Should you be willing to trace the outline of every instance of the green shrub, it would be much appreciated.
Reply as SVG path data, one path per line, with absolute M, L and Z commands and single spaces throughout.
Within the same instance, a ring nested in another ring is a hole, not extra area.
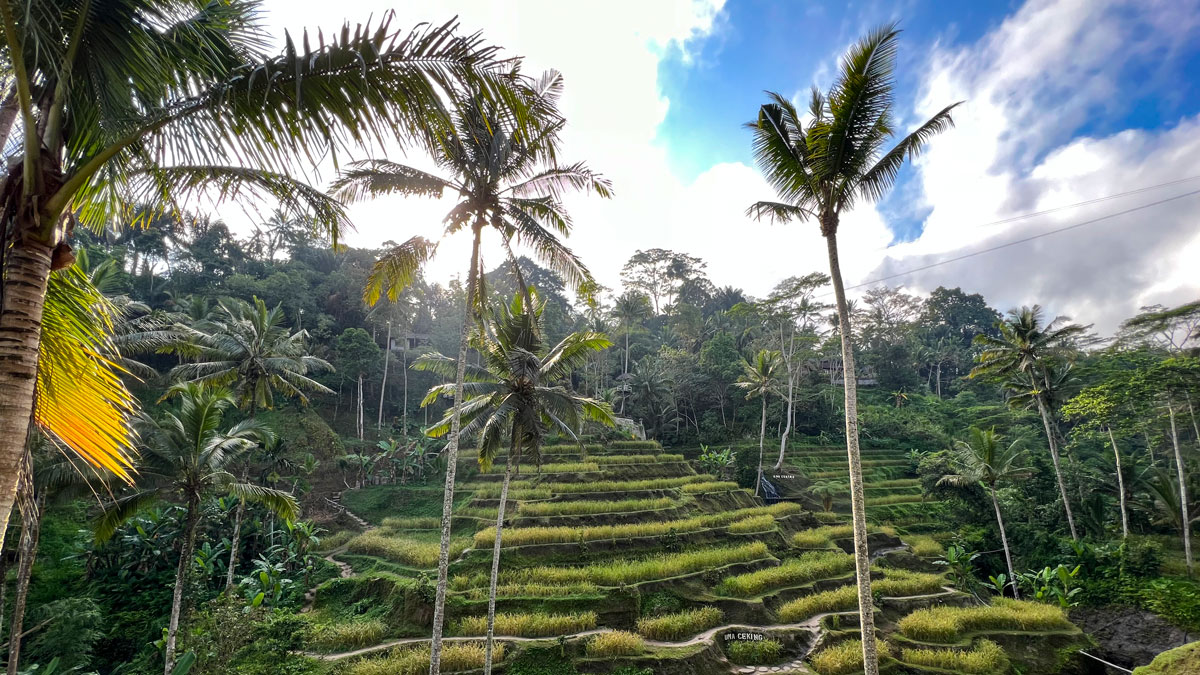
M 844 586 L 838 588 L 797 598 L 782 605 L 778 611 L 779 620 L 784 623 L 797 623 L 821 613 L 828 612 L 848 611 L 857 608 L 857 586 Z
M 495 617 L 494 631 L 496 635 L 524 637 L 542 637 L 573 634 L 595 628 L 597 623 L 597 615 L 591 611 L 578 614 L 557 615 L 553 614 L 519 614 L 497 613 Z M 473 616 L 464 618 L 458 622 L 456 629 L 458 635 L 477 636 L 487 635 L 486 616 Z
M 863 657 L 862 652 L 863 646 L 861 640 L 846 640 L 826 648 L 810 658 L 810 665 L 821 675 L 844 675 L 863 671 Z M 891 645 L 884 640 L 877 640 L 876 644 L 879 658 L 891 657 Z
M 637 655 L 645 652 L 645 644 L 642 637 L 633 633 L 622 631 L 612 631 L 596 635 L 587 642 L 586 649 L 587 656 L 598 657 L 608 657 Z
M 677 505 L 676 499 L 664 497 L 656 499 L 633 499 L 617 501 L 589 500 L 554 502 L 527 502 L 520 505 L 517 515 L 533 517 L 573 515 L 589 515 L 632 512 L 664 509 Z
M 971 651 L 926 648 L 916 649 L 902 648 L 901 659 L 905 663 L 918 666 L 938 668 L 943 670 L 972 675 L 990 675 L 994 673 L 1006 673 L 1009 669 L 1008 657 L 1000 646 L 989 640 L 980 640 Z
M 795 533 L 790 542 L 793 547 L 802 548 L 827 548 L 831 546 L 834 539 L 849 537 L 853 535 L 853 524 L 828 525 Z
M 641 635 L 652 640 L 667 641 L 676 641 L 714 627 L 720 624 L 723 619 L 723 613 L 719 608 L 707 606 L 699 608 L 655 617 L 648 617 L 640 619 L 637 623 L 637 632 Z
M 1038 631 L 1068 629 L 1073 627 L 1059 607 L 1040 603 L 997 598 L 993 605 L 973 607 L 937 607 L 918 610 L 901 619 L 899 626 L 901 633 L 912 639 L 934 642 L 955 642 L 962 634 L 977 631 L 1000 630 Z
M 736 664 L 749 665 L 762 665 L 774 663 L 779 660 L 782 646 L 778 641 L 769 639 L 755 641 L 737 641 L 726 644 L 726 649 L 729 659 Z
M 777 566 L 757 571 L 725 578 L 717 587 L 717 592 L 726 595 L 738 597 L 751 597 L 759 595 L 768 590 L 797 585 L 842 574 L 854 568 L 854 557 L 839 551 L 813 551 L 785 561 Z
M 1189 631 L 1200 631 L 1200 584 L 1193 580 L 1160 578 L 1152 580 L 1142 586 L 1137 594 L 1140 606 L 1161 615 L 1173 623 Z
M 833 524 L 839 521 L 841 517 L 839 514 L 832 512 L 825 512 L 813 512 L 812 515 L 818 522 Z
M 424 675 L 430 668 L 429 647 L 402 647 L 393 650 L 385 657 L 358 661 L 347 668 L 346 675 Z M 485 658 L 485 648 L 483 644 L 475 643 L 447 643 L 443 648 L 441 663 L 441 672 L 458 672 L 482 668 Z M 493 652 L 494 661 L 502 661 L 504 654 L 503 644 L 495 644 Z
M 321 625 L 314 628 L 307 640 L 307 646 L 318 651 L 346 651 L 378 644 L 388 632 L 387 625 L 380 619 L 358 619 L 351 622 Z
M 775 517 L 766 514 L 758 516 L 754 516 L 737 521 L 728 526 L 728 532 L 745 534 L 752 533 L 757 533 L 775 529 L 776 525 Z

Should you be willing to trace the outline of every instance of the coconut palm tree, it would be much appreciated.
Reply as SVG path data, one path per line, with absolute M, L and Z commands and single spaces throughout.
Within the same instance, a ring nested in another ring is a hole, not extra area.
M 170 0 L 27 0 L 17 6 L 9 0 L 0 0 L 2 98 L 13 101 L 16 115 L 0 122 L 0 147 L 11 147 L 0 182 L 0 385 L 0 533 L 5 531 L 15 496 L 17 476 L 33 406 L 49 275 L 72 264 L 69 240 L 77 224 L 98 230 L 131 214 L 131 203 L 184 203 L 201 191 L 217 198 L 270 196 L 288 213 L 307 213 L 335 239 L 348 221 L 342 205 L 287 173 L 316 147 L 342 153 L 369 145 L 410 141 L 447 128 L 446 94 L 466 86 L 486 97 L 521 103 L 512 93 L 513 65 L 477 35 L 458 36 L 455 23 L 420 26 L 408 33 L 395 30 L 390 13 L 374 24 L 300 40 L 287 36 L 283 52 L 271 57 L 264 52 L 271 39 L 260 23 L 261 1 L 181 3 Z M 120 468 L 126 448 L 116 436 L 99 433 L 88 440 L 90 451 L 71 445 L 83 457 Z
M 631 331 L 636 324 L 650 316 L 651 308 L 648 298 L 643 294 L 633 291 L 627 291 L 616 299 L 613 309 L 613 314 L 625 334 L 624 359 L 622 375 L 629 375 L 629 344 Z
M 480 322 L 486 301 L 481 243 L 485 228 L 498 234 L 519 286 L 527 287 L 513 251 L 513 244 L 527 246 L 571 288 L 589 290 L 596 284 L 579 258 L 557 238 L 568 236 L 573 225 L 561 197 L 568 190 L 589 191 L 606 198 L 612 195 L 609 182 L 582 163 L 560 166 L 555 161 L 563 122 L 555 109 L 562 87 L 561 74 L 550 72 L 521 90 L 528 118 L 538 121 L 523 128 L 514 109 L 476 98 L 461 102 L 455 117 L 455 133 L 440 136 L 435 159 L 444 177 L 382 159 L 354 164 L 334 184 L 335 193 L 347 201 L 388 194 L 439 197 L 450 191 L 459 199 L 444 218 L 446 237 L 468 228 L 472 236 L 455 384 L 461 394 L 471 325 Z M 384 293 L 394 302 L 402 290 L 414 281 L 419 270 L 436 252 L 436 243 L 415 236 L 385 253 L 371 270 L 364 293 L 365 302 L 374 305 Z M 451 517 L 461 423 L 455 405 L 447 438 L 445 487 L 438 579 L 434 608 L 430 675 L 439 674 L 448 572 Z
M 951 448 L 953 466 L 958 473 L 944 475 L 938 480 L 939 485 L 946 484 L 961 487 L 978 484 L 984 486 L 988 491 L 992 501 L 1003 548 L 1008 572 L 1014 596 L 1019 599 L 1016 577 L 1001 511 L 996 492 L 997 484 L 1004 481 L 1012 481 L 1027 477 L 1032 473 L 1029 468 L 1021 465 L 1026 453 L 1019 438 L 1007 445 L 1000 443 L 1001 436 L 995 433 L 994 429 L 984 430 L 972 427 L 967 441 L 957 440 Z
M 1062 376 L 1066 371 L 1056 364 L 1073 351 L 1071 340 L 1084 332 L 1086 327 L 1069 323 L 1066 317 L 1057 317 L 1048 323 L 1044 321 L 1041 308 L 1035 305 L 1011 310 L 1005 318 L 997 322 L 999 337 L 983 334 L 976 336 L 975 343 L 983 348 L 969 377 L 985 375 L 1006 379 L 1006 387 L 1017 395 L 1017 401 L 1030 400 L 1037 408 L 1042 420 L 1071 536 L 1077 541 L 1078 537 L 1061 467 L 1058 445 L 1058 428 L 1053 416 L 1054 393 L 1061 393 Z
M 218 387 L 203 387 L 194 381 L 175 385 L 170 395 L 179 399 L 178 407 L 156 419 L 142 418 L 140 425 L 142 463 L 138 467 L 138 486 L 107 506 L 95 526 L 97 541 L 107 541 L 126 520 L 163 499 L 180 499 L 186 510 L 165 649 L 166 673 L 170 674 L 175 658 L 175 647 L 187 573 L 191 565 L 203 500 L 215 494 L 226 494 L 261 504 L 285 521 L 295 520 L 299 512 L 298 505 L 290 493 L 239 480 L 228 470 L 256 449 L 259 443 L 273 435 L 266 426 L 254 419 L 248 419 L 228 428 L 222 425 L 222 416 L 236 399 L 229 391 Z
M 746 399 L 762 398 L 762 410 L 760 430 L 760 445 L 755 494 L 759 494 L 762 482 L 766 423 L 767 401 L 768 395 L 776 386 L 777 372 L 780 365 L 780 356 L 778 352 L 763 349 L 758 351 L 752 359 L 748 358 L 743 362 L 743 374 L 734 385 L 746 391 Z
M 795 219 L 817 221 L 826 240 L 838 312 L 845 374 L 845 413 L 860 615 L 865 675 L 878 674 L 871 596 L 857 414 L 855 369 L 850 318 L 839 262 L 836 237 L 841 214 L 861 202 L 877 200 L 890 190 L 905 159 L 917 156 L 933 136 L 952 126 L 951 112 L 957 104 L 948 106 L 910 132 L 888 151 L 881 154 L 884 145 L 893 134 L 893 74 L 899 33 L 894 24 L 875 29 L 852 47 L 844 58 L 836 80 L 826 95 L 813 87 L 807 120 L 784 95 L 769 93 L 770 102 L 760 108 L 757 119 L 747 125 L 753 131 L 755 159 L 782 201 L 756 203 L 748 209 L 750 214 L 783 222 Z
M 540 449 L 546 433 L 553 430 L 578 440 L 575 433 L 585 418 L 613 427 L 615 420 L 608 405 L 572 392 L 561 384 L 575 369 L 585 364 L 590 355 L 612 346 L 606 335 L 589 331 L 573 333 L 548 350 L 544 348 L 542 317 L 545 304 L 532 290 L 527 294 L 517 293 L 510 304 L 496 309 L 486 328 L 475 333 L 474 345 L 483 358 L 482 366 L 467 365 L 463 394 L 443 419 L 426 431 L 430 436 L 441 437 L 450 432 L 453 415 L 459 415 L 463 437 L 478 437 L 480 470 L 489 471 L 504 444 L 508 445 L 496 521 L 488 605 L 485 675 L 491 674 L 494 637 L 494 619 L 503 527 L 511 476 L 526 458 L 540 465 Z M 458 364 L 447 357 L 435 354 L 423 356 L 414 363 L 414 369 L 432 372 L 447 378 L 458 371 Z M 452 384 L 433 386 L 421 405 L 456 395 Z M 532 306 L 527 303 L 526 295 L 534 301 Z

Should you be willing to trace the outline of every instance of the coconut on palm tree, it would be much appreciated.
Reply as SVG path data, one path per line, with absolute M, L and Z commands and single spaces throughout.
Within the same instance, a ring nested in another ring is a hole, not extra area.
M 446 94 L 466 86 L 488 98 L 521 103 L 512 93 L 513 66 L 477 35 L 458 36 L 455 23 L 421 26 L 408 33 L 395 30 L 390 12 L 373 25 L 324 34 L 320 40 L 286 38 L 286 47 L 274 57 L 266 53 L 270 38 L 261 26 L 261 1 L 190 3 L 159 0 L 0 0 L 2 98 L 12 102 L 16 114 L 0 117 L 0 147 L 10 148 L 0 182 L 0 287 L 0 538 L 7 527 L 33 404 L 50 270 L 70 267 L 72 229 L 80 225 L 97 230 L 136 215 L 130 204 L 182 204 L 202 192 L 219 199 L 255 194 L 275 200 L 287 213 L 308 214 L 335 239 L 348 221 L 341 204 L 288 174 L 296 160 L 310 157 L 313 147 L 341 153 L 371 145 L 408 142 L 447 128 Z M 121 466 L 127 446 L 118 436 L 99 432 L 71 448 L 99 466 Z
M 762 485 L 767 406 L 768 394 L 776 387 L 777 371 L 780 365 L 780 356 L 778 352 L 763 349 L 758 351 L 753 358 L 743 362 L 743 374 L 734 385 L 746 391 L 746 399 L 760 398 L 762 403 L 759 455 L 755 491 L 755 495 L 759 495 Z
M 947 484 L 961 487 L 978 484 L 987 488 L 992 502 L 1004 552 L 1007 569 L 1014 596 L 1019 599 L 1015 571 L 997 493 L 997 484 L 1006 481 L 1013 481 L 1030 476 L 1030 468 L 1020 465 L 1026 455 L 1019 438 L 1006 445 L 1000 442 L 1001 438 L 993 429 L 985 430 L 971 428 L 968 440 L 957 440 L 951 448 L 953 467 L 957 472 L 940 477 L 938 484 Z
M 1058 444 L 1058 426 L 1053 416 L 1054 394 L 1061 392 L 1067 370 L 1059 363 L 1073 352 L 1072 339 L 1082 334 L 1086 327 L 1069 323 L 1067 317 L 1056 317 L 1048 323 L 1044 321 L 1041 308 L 1035 305 L 1011 310 L 1005 318 L 997 322 L 998 336 L 983 334 L 976 336 L 974 342 L 983 348 L 969 377 L 985 375 L 1005 379 L 1006 387 L 1015 394 L 1015 401 L 1029 401 L 1036 406 L 1042 420 L 1071 536 L 1077 542 L 1078 536 L 1061 466 Z
M 513 245 L 529 246 L 540 260 L 563 278 L 569 287 L 589 291 L 595 283 L 580 259 L 557 238 L 569 236 L 573 223 L 560 197 L 569 190 L 591 191 L 602 197 L 612 196 L 609 182 L 582 163 L 560 166 L 556 161 L 562 124 L 556 106 L 562 87 L 561 76 L 554 71 L 520 89 L 526 118 L 533 121 L 522 126 L 516 110 L 475 97 L 460 103 L 455 115 L 454 132 L 439 136 L 434 158 L 444 176 L 388 161 L 357 162 L 333 186 L 337 194 L 347 200 L 390 194 L 439 197 L 448 191 L 459 198 L 444 219 L 446 237 L 469 228 L 472 238 L 455 381 L 455 401 L 463 401 L 463 383 L 471 324 L 480 322 L 486 301 L 481 247 L 484 230 L 497 234 L 520 287 L 527 288 L 514 254 Z M 385 292 L 392 301 L 415 279 L 420 267 L 436 253 L 436 243 L 415 236 L 385 253 L 371 270 L 364 293 L 367 304 L 375 304 Z M 448 572 L 451 518 L 461 423 L 455 405 L 447 438 L 445 491 L 431 652 L 431 675 L 439 674 Z
M 243 460 L 273 433 L 255 419 L 247 419 L 228 428 L 221 422 L 225 412 L 236 401 L 230 391 L 216 387 L 202 387 L 196 383 L 176 384 L 171 394 L 179 400 L 178 407 L 155 419 L 143 418 L 139 429 L 142 443 L 137 485 L 129 492 L 106 506 L 95 527 L 98 542 L 110 538 L 119 526 L 142 510 L 162 500 L 180 500 L 186 510 L 165 647 L 166 673 L 171 673 L 187 574 L 193 563 L 193 554 L 203 501 L 212 495 L 225 494 L 261 504 L 285 521 L 295 520 L 299 513 L 298 505 L 290 493 L 239 480 L 230 471 L 230 467 Z
M 486 328 L 475 333 L 474 346 L 483 358 L 482 366 L 467 364 L 463 395 L 441 421 L 426 432 L 436 438 L 449 434 L 455 413 L 460 417 L 462 437 L 478 437 L 480 470 L 488 471 L 506 444 L 505 469 L 498 506 L 489 593 L 484 674 L 491 674 L 494 637 L 494 619 L 502 537 L 510 480 L 524 458 L 540 465 L 540 449 L 547 432 L 557 432 L 579 441 L 575 433 L 585 418 L 611 427 L 616 423 L 609 405 L 573 392 L 562 383 L 593 354 L 612 345 L 606 336 L 590 331 L 572 333 L 547 351 L 543 342 L 542 314 L 546 304 L 531 290 L 526 294 L 518 292 L 511 302 L 495 311 Z M 447 378 L 458 370 L 458 364 L 447 357 L 435 354 L 423 356 L 414 363 L 414 369 L 432 372 Z M 454 385 L 444 384 L 433 387 L 422 403 L 426 406 L 439 398 L 455 395 Z M 526 295 L 534 301 L 530 307 Z
M 885 153 L 881 150 L 895 132 L 892 111 L 898 29 L 890 24 L 871 32 L 850 49 L 828 94 L 814 87 L 806 114 L 799 112 L 787 97 L 771 92 L 769 102 L 760 108 L 757 119 L 750 123 L 756 160 L 781 200 L 758 202 L 749 208 L 750 215 L 782 221 L 801 220 L 817 222 L 826 240 L 838 312 L 845 383 L 845 412 L 860 618 L 866 675 L 878 674 L 878 661 L 873 634 L 874 630 L 857 415 L 856 380 L 850 315 L 840 268 L 836 238 L 841 215 L 859 203 L 878 200 L 892 188 L 905 159 L 918 155 L 933 136 L 952 126 L 953 103 L 911 131 Z

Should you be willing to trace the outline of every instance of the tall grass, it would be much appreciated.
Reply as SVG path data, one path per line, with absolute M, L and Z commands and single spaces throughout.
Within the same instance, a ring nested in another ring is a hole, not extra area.
M 906 535 L 905 539 L 915 555 L 923 557 L 932 557 L 944 555 L 945 551 L 943 545 L 930 535 Z
M 779 620 L 784 623 L 797 623 L 821 613 L 847 611 L 857 608 L 857 587 L 852 585 L 801 597 L 788 602 L 781 606 L 778 611 Z
M 903 635 L 912 639 L 933 642 L 955 642 L 962 634 L 976 631 L 997 630 L 1041 631 L 1067 629 L 1072 626 L 1059 607 L 1040 603 L 997 598 L 993 605 L 973 607 L 937 607 L 918 610 L 901 619 L 898 626 Z
M 892 504 L 911 503 L 919 503 L 925 500 L 921 494 L 895 494 L 875 497 L 865 497 L 866 506 L 876 506 Z
M 589 456 L 588 460 L 598 464 L 605 465 L 640 464 L 645 464 L 679 462 L 685 461 L 685 457 L 680 454 L 662 454 L 652 455 L 648 454 L 638 455 L 611 455 Z
M 590 611 L 577 614 L 521 614 L 499 613 L 495 615 L 494 631 L 496 635 L 523 637 L 542 637 L 573 634 L 595 628 L 597 624 L 597 615 Z M 455 627 L 458 635 L 473 636 L 486 636 L 486 616 L 464 617 Z
M 583 500 L 579 501 L 521 503 L 517 515 L 533 517 L 573 515 L 589 515 L 656 510 L 673 507 L 679 503 L 674 499 L 665 497 L 654 499 L 634 499 L 615 501 L 598 500 L 594 501 Z
M 551 483 L 541 486 L 556 494 L 574 494 L 596 492 L 628 492 L 677 488 L 692 483 L 709 482 L 714 480 L 714 476 L 707 474 L 699 474 L 680 477 L 619 481 L 594 481 L 571 483 Z
M 841 517 L 839 514 L 832 512 L 817 511 L 819 512 L 812 512 L 813 518 L 819 522 L 830 524 L 836 523 L 840 521 Z
M 757 533 L 775 529 L 776 525 L 776 521 L 774 516 L 767 514 L 753 516 L 734 522 L 728 526 L 728 532 L 738 534 Z
M 649 639 L 663 641 L 677 641 L 716 626 L 723 620 L 723 612 L 717 607 L 708 606 L 660 616 L 640 618 L 637 623 L 637 633 Z
M 854 556 L 838 551 L 813 551 L 785 561 L 777 566 L 757 571 L 725 578 L 717 587 L 717 593 L 737 597 L 751 597 L 759 595 L 768 590 L 797 585 L 835 576 L 854 569 Z
M 542 499 L 551 499 L 552 493 L 548 487 L 534 487 L 515 489 L 510 485 L 510 490 L 508 496 L 510 501 Z M 483 487 L 475 491 L 474 497 L 478 499 L 499 499 L 502 485 L 496 484 Z
M 737 664 L 754 665 L 763 665 L 777 662 L 782 649 L 781 643 L 776 640 L 766 639 L 755 641 L 738 641 L 728 644 L 726 648 L 730 661 Z
M 740 486 L 736 482 L 728 481 L 705 481 L 686 484 L 682 486 L 682 491 L 686 494 L 693 494 L 713 492 L 725 492 L 740 489 Z
M 568 584 L 545 584 L 527 583 L 497 585 L 497 596 L 504 598 L 517 598 L 521 597 L 540 598 L 563 597 L 585 595 L 597 595 L 600 589 L 593 583 L 585 582 Z M 469 600 L 483 600 L 488 598 L 488 579 L 481 572 L 477 578 L 460 575 L 453 577 L 451 581 L 452 590 L 463 592 Z
M 753 507 L 677 520 L 582 527 L 568 527 L 564 526 L 505 528 L 502 537 L 501 547 L 537 544 L 567 543 L 642 537 L 662 536 L 672 532 L 679 534 L 725 526 L 736 521 L 759 515 L 781 516 L 802 511 L 802 507 L 792 502 L 782 502 L 766 507 Z M 495 531 L 494 527 L 476 532 L 474 540 L 478 548 L 490 548 L 494 545 Z
M 640 559 L 616 560 L 575 567 L 554 567 L 548 566 L 524 568 L 505 571 L 501 575 L 506 583 L 566 584 L 573 583 L 592 583 L 604 586 L 617 586 L 651 580 L 664 579 L 738 563 L 764 559 L 769 553 L 766 545 L 761 540 L 734 547 L 703 549 L 680 553 L 661 554 Z
M 376 531 L 369 531 L 354 538 L 348 544 L 348 550 L 353 553 L 380 557 L 391 561 L 422 568 L 430 568 L 436 566 L 438 560 L 440 544 L 436 541 L 425 541 L 387 536 Z M 450 554 L 452 558 L 457 557 L 469 546 L 469 542 L 460 539 L 451 541 Z
M 598 464 L 594 462 L 564 462 L 560 463 L 553 463 L 543 464 L 540 468 L 540 473 L 575 473 L 594 472 L 599 470 Z M 505 463 L 495 463 L 487 473 L 495 474 L 505 472 Z
M 901 569 L 884 569 L 885 578 L 872 582 L 872 590 L 885 596 L 898 597 L 935 593 L 941 591 L 945 581 L 941 574 L 920 573 Z
M 355 662 L 345 670 L 345 675 L 423 675 L 429 671 L 430 665 L 429 646 L 422 647 L 402 647 L 392 650 L 387 656 Z M 485 659 L 485 646 L 480 643 L 447 643 L 443 648 L 441 660 L 441 672 L 459 672 L 481 668 Z M 504 645 L 496 644 L 493 651 L 493 660 L 498 662 L 504 659 Z
M 590 639 L 586 646 L 586 652 L 588 656 L 597 657 L 606 657 L 625 656 L 641 654 L 645 651 L 645 644 L 642 637 L 633 633 L 622 631 L 613 631 L 599 634 Z
M 387 624 L 378 619 L 358 619 L 351 622 L 319 625 L 315 627 L 306 640 L 306 645 L 318 651 L 337 651 L 350 650 L 378 644 L 388 632 Z
M 1009 672 L 1009 661 L 1007 655 L 999 645 L 989 640 L 980 640 L 971 651 L 924 648 L 913 649 L 905 648 L 901 650 L 901 661 L 911 665 L 937 668 L 942 670 L 971 675 L 989 675 Z
M 832 545 L 832 540 L 853 536 L 853 524 L 847 524 L 830 525 L 807 530 L 796 533 L 791 540 L 791 546 L 799 548 L 827 548 Z
M 387 517 L 382 522 L 382 527 L 395 530 L 430 530 L 440 528 L 441 520 L 439 517 Z
M 862 672 L 863 666 L 862 644 L 861 640 L 846 640 L 826 648 L 810 658 L 810 664 L 821 675 L 845 675 L 853 673 Z M 877 640 L 876 645 L 879 658 L 890 657 L 892 653 L 890 644 L 884 640 Z
M 356 536 L 356 533 L 348 530 L 343 530 L 332 534 L 322 536 L 320 540 L 319 551 L 330 551 L 339 548 Z

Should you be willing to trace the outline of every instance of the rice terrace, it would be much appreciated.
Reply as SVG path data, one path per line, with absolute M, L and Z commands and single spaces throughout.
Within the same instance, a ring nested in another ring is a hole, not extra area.
M 1200 585 L 1193 542 L 1200 504 L 1200 0 L 873 4 L 771 0 L 319 2 L 300 0 L 0 0 L 0 134 L 5 161 L 0 187 L 0 662 L 7 675 L 752 675 L 1200 675 Z

